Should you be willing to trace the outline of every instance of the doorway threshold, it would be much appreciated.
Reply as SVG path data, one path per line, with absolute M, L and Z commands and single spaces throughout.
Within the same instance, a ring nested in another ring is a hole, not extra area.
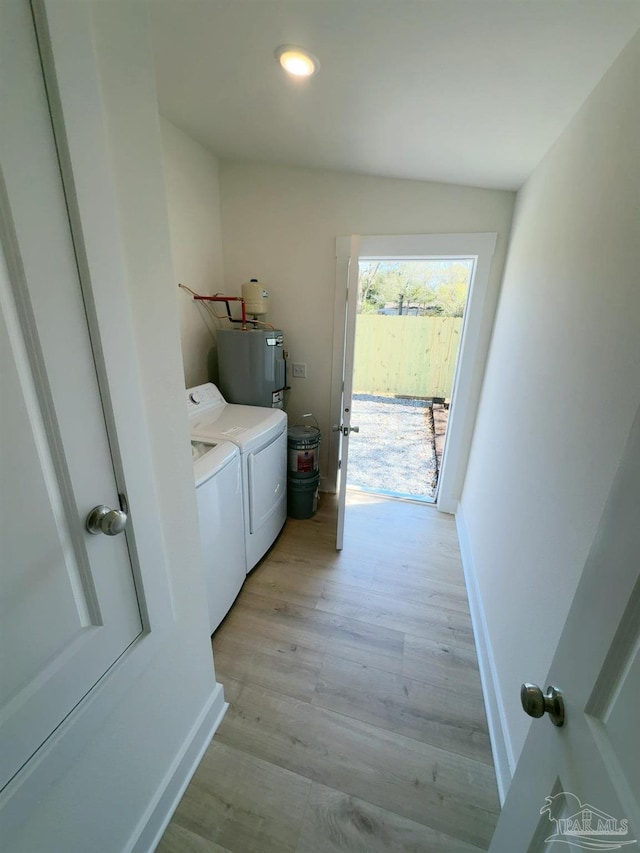
M 434 506 L 437 500 L 437 496 L 423 495 L 417 495 L 380 489 L 367 488 L 359 486 L 355 486 L 347 485 L 347 492 L 360 493 L 382 497 L 388 499 L 429 505 Z

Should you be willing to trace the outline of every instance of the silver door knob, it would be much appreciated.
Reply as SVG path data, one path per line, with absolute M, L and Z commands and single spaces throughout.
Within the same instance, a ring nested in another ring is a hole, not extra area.
M 98 505 L 91 510 L 86 519 L 86 528 L 89 533 L 96 535 L 102 533 L 106 535 L 113 536 L 117 535 L 123 532 L 127 523 L 128 518 L 127 514 L 121 510 L 115 510 L 103 505 Z
M 521 687 L 521 702 L 524 712 L 534 718 L 539 718 L 548 713 L 550 720 L 555 726 L 562 727 L 565 721 L 565 712 L 564 703 L 561 691 L 552 685 L 548 687 L 545 695 L 537 685 L 525 682 Z
M 350 432 L 359 433 L 359 426 L 349 426 L 349 427 L 342 425 L 333 425 L 331 429 L 334 432 L 342 432 L 343 436 L 348 436 Z

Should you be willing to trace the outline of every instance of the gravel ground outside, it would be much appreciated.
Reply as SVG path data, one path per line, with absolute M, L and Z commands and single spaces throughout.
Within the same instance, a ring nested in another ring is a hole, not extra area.
M 375 492 L 429 500 L 435 499 L 440 461 L 448 411 L 441 405 L 434 407 L 426 401 L 360 394 L 353 394 L 351 424 L 360 426 L 360 432 L 350 435 L 347 482 L 348 486 Z

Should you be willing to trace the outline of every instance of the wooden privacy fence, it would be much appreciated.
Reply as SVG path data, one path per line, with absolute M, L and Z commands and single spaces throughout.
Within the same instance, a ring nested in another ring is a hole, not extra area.
M 450 398 L 462 326 L 463 318 L 445 317 L 391 316 L 367 314 L 359 314 L 357 318 L 353 384 L 354 393 Z

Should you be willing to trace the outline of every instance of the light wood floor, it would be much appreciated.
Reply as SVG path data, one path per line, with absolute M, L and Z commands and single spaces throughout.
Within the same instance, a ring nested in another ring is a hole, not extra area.
M 325 494 L 314 519 L 288 522 L 275 547 L 249 577 L 234 607 L 213 638 L 215 668 L 231 706 L 160 843 L 158 853 L 401 853 L 470 853 L 487 848 L 497 819 L 498 801 L 472 631 L 453 519 L 425 505 L 381 499 L 350 492 L 344 551 L 335 552 L 335 503 Z

